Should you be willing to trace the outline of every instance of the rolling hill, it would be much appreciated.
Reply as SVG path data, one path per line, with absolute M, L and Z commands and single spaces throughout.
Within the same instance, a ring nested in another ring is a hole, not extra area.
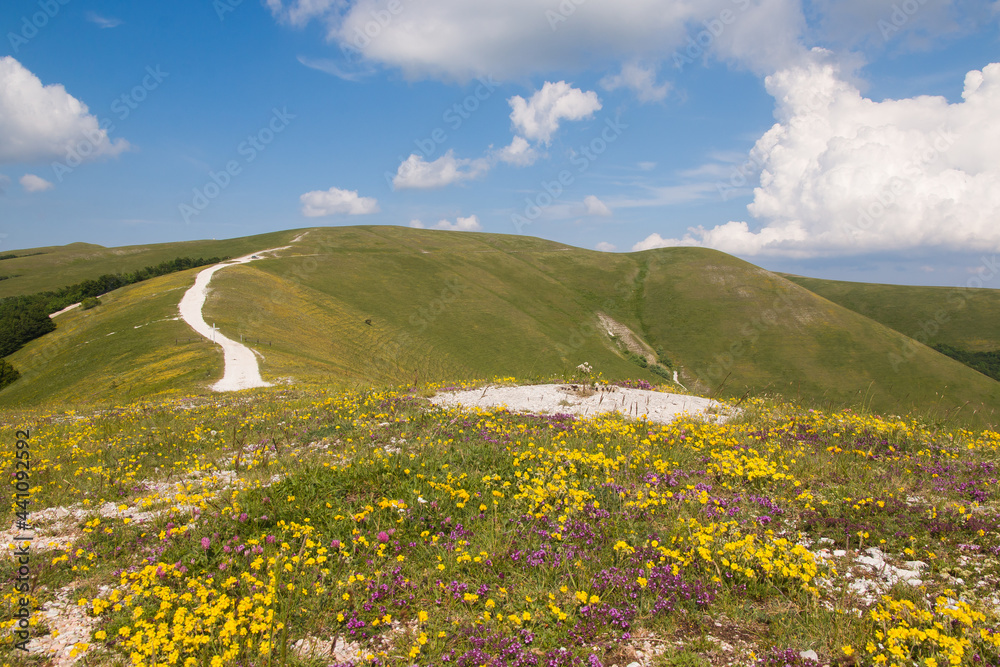
M 929 345 L 943 344 L 975 352 L 985 352 L 1000 350 L 1000 290 L 979 288 L 904 286 L 827 280 L 788 275 L 787 279 L 837 304 L 866 316 L 908 336 L 922 340 Z
M 598 253 L 530 237 L 420 230 L 397 227 L 316 228 L 277 257 L 218 271 L 204 310 L 205 319 L 231 338 L 245 341 L 262 356 L 261 372 L 271 382 L 319 383 L 336 387 L 482 378 L 497 375 L 530 379 L 573 375 L 583 362 L 607 379 L 636 378 L 666 384 L 676 369 L 680 383 L 693 392 L 728 396 L 772 392 L 813 405 L 868 406 L 879 412 L 913 411 L 934 417 L 953 415 L 978 423 L 993 423 L 1000 401 L 1000 384 L 876 321 L 820 296 L 786 278 L 724 254 L 706 249 L 672 248 L 625 254 Z M 116 290 L 98 308 L 59 315 L 58 329 L 8 357 L 23 377 L 0 393 L 0 404 L 34 405 L 43 402 L 109 402 L 161 392 L 201 393 L 222 374 L 222 356 L 175 317 L 182 290 L 193 284 L 196 268 Z M 235 255 L 289 243 L 299 232 L 292 231 L 242 239 L 156 246 L 124 257 L 141 265 L 190 253 Z M 65 283 L 108 272 L 122 256 L 107 248 L 77 261 Z M 22 268 L 22 286 L 43 284 L 41 255 L 3 262 L 36 262 Z M 637 364 L 638 353 L 663 365 L 659 373 Z M 51 249 L 54 258 L 69 250 Z
M 277 232 L 266 234 L 222 240 L 205 240 L 107 248 L 99 245 L 83 243 L 19 250 L 2 253 L 18 257 L 0 260 L 0 298 L 53 290 L 106 274 L 127 273 L 181 257 L 239 256 L 261 248 L 282 245 L 295 237 L 294 232 Z

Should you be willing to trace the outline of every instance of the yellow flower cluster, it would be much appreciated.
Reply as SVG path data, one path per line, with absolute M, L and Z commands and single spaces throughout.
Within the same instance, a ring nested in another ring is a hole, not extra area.
M 1000 635 L 987 625 L 985 615 L 964 602 L 943 596 L 937 597 L 932 608 L 922 608 L 910 601 L 885 596 L 869 614 L 879 627 L 872 642 L 867 644 L 867 655 L 872 664 L 889 667 L 901 667 L 918 662 L 925 665 L 960 665 L 979 650 L 996 655 L 1000 646 Z

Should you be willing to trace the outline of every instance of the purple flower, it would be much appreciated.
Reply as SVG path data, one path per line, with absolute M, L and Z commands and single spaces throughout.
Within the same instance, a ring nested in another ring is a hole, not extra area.
M 384 531 L 380 531 L 377 536 L 378 541 L 382 543 L 387 543 L 389 540 L 389 534 Z
M 206 550 L 209 549 L 210 545 L 211 545 L 211 541 L 209 537 L 203 537 L 201 540 L 201 544 L 202 548 Z

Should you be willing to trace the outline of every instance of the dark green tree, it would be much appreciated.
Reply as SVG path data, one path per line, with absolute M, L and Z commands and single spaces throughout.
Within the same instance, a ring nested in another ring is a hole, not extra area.
M 0 359 L 0 390 L 17 380 L 20 376 L 20 374 L 9 362 L 4 359 Z

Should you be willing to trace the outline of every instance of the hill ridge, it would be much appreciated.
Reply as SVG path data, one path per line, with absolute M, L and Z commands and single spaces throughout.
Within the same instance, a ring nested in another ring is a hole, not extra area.
M 298 382 L 350 387 L 372 384 L 514 376 L 533 378 L 572 377 L 583 362 L 607 379 L 635 378 L 654 383 L 671 380 L 672 373 L 658 374 L 623 352 L 601 329 L 600 312 L 629 328 L 678 372 L 678 380 L 694 392 L 733 396 L 765 391 L 820 405 L 862 405 L 881 411 L 901 412 L 914 408 L 938 417 L 966 413 L 971 420 L 993 420 L 1000 403 L 1000 385 L 882 324 L 821 297 L 793 281 L 714 250 L 674 247 L 635 253 L 599 253 L 528 237 L 387 227 L 311 228 L 294 253 L 233 266 L 215 275 L 203 312 L 232 341 L 244 336 L 273 341 L 260 368 L 262 381 L 273 382 L 293 376 Z M 162 300 L 163 289 L 190 288 L 196 272 L 190 271 L 111 293 L 100 308 L 63 314 L 56 331 L 10 358 L 15 367 L 27 369 L 17 383 L 0 392 L 0 403 L 36 403 L 45 399 L 94 401 L 162 392 L 201 392 L 220 379 L 223 363 L 209 347 L 176 342 L 192 335 L 183 323 L 163 323 L 129 332 L 124 321 L 160 321 L 177 306 Z M 225 254 L 237 256 L 289 243 L 305 230 L 231 240 Z M 98 354 L 69 358 L 67 350 L 115 330 Z M 144 378 L 124 369 L 141 361 L 150 367 Z M 905 362 L 893 367 L 891 357 L 905 355 Z M 60 372 L 60 363 L 79 372 Z

